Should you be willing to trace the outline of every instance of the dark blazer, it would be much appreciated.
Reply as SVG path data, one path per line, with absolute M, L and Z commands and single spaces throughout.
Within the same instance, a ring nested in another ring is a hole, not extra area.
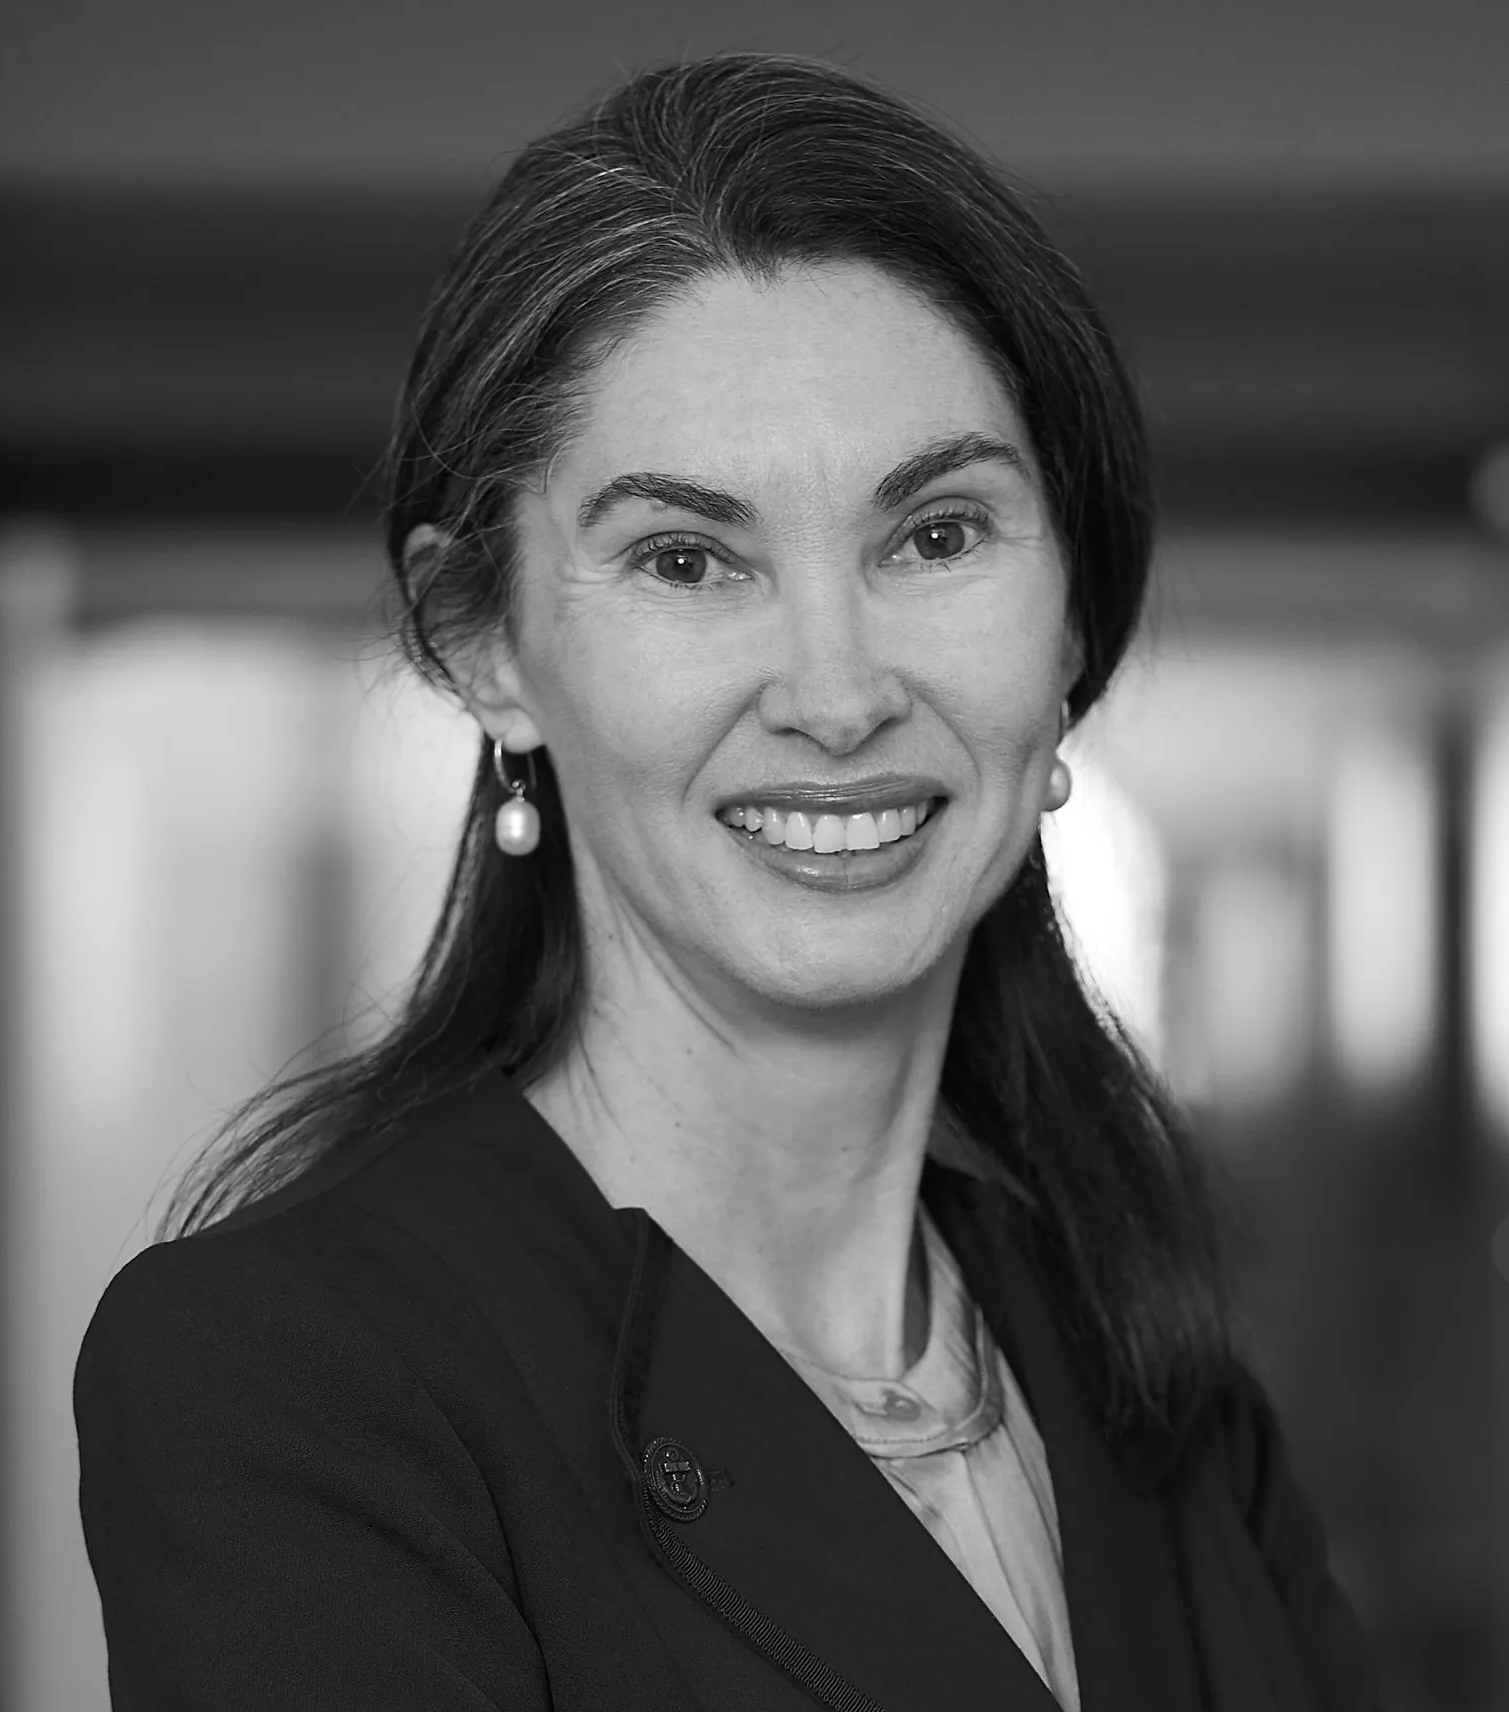
M 566 1145 L 501 1076 L 437 1103 L 207 1232 L 148 1250 L 116 1276 L 95 1314 L 77 1365 L 82 1514 L 109 1642 L 113 1705 L 122 1712 L 545 1712 L 809 1712 L 814 1704 L 851 1712 L 1055 1712 L 1056 1703 L 1000 1624 L 818 1398 L 721 1290 L 640 1209 L 613 1210 Z M 1003 1189 L 930 1159 L 922 1193 L 1024 1389 L 1047 1448 L 1060 1519 L 1067 1598 L 1084 1712 L 1362 1712 L 1378 1705 L 1367 1645 L 1328 1572 L 1321 1528 L 1288 1472 L 1273 1414 L 1256 1384 L 1232 1390 L 1180 1462 L 1149 1492 L 1113 1468 L 1070 1367 L 1049 1306 L 1014 1234 L 1017 1202 Z

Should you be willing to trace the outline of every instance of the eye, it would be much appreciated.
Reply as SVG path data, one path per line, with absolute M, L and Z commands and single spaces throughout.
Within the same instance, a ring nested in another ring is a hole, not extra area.
M 949 559 L 959 556 L 970 545 L 968 530 L 960 519 L 939 519 L 923 525 L 913 531 L 911 539 L 915 544 L 921 557 L 927 560 Z
M 727 579 L 734 574 L 733 569 L 714 548 L 694 537 L 659 536 L 641 543 L 630 556 L 634 568 L 671 587 L 688 590 L 695 590 Z
M 648 561 L 648 567 L 659 579 L 681 586 L 695 586 L 704 581 L 708 573 L 708 554 L 704 549 L 697 547 L 676 547 L 658 550 Z
M 966 504 L 959 504 L 909 523 L 898 550 L 890 554 L 890 562 L 897 561 L 941 565 L 962 557 L 976 548 L 989 533 L 989 517 L 981 508 Z

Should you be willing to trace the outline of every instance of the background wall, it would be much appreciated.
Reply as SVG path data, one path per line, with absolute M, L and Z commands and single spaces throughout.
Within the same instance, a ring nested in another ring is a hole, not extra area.
M 327 1052 L 375 1027 L 412 966 L 442 874 L 472 736 L 464 722 L 387 671 L 377 625 L 372 472 L 423 296 L 468 207 L 517 146 L 626 72 L 665 58 L 737 46 L 818 53 L 890 84 L 945 116 L 1024 177 L 1105 300 L 1146 388 L 1167 515 L 1158 594 L 1133 667 L 1075 745 L 1078 789 L 1050 857 L 1087 966 L 1131 1016 L 1184 1099 L 1242 1221 L 1244 1308 L 1344 1581 L 1376 1638 L 1395 1712 L 1488 1712 L 1509 1699 L 1509 818 L 1509 8 L 1483 3 L 971 3 L 551 4 L 15 0 L 0 91 L 0 1007 L 6 1627 L 0 1693 L 17 1712 L 104 1712 L 103 1640 L 76 1522 L 68 1382 L 79 1337 L 105 1280 L 146 1237 L 165 1182 L 226 1108 L 314 1040 Z
M 1495 0 L 1402 3 L 1202 0 L 1018 0 L 1006 7 L 952 0 L 925 9 L 891 0 L 691 0 L 624 7 L 611 0 L 568 0 L 540 7 L 472 0 L 272 0 L 258 6 L 134 0 L 104 8 L 87 0 L 21 0 L 9 10 L 12 47 L 0 91 L 0 160 L 9 173 L 35 181 L 306 183 L 311 176 L 347 184 L 480 184 L 502 156 L 626 69 L 667 57 L 738 47 L 820 54 L 885 80 L 947 114 L 1025 172 L 1055 185 L 1166 182 L 1500 184 L 1509 172 L 1509 121 L 1501 94 L 1509 21 Z

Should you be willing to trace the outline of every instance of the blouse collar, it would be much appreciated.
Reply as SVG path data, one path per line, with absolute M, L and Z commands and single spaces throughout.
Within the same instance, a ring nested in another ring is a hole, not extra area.
M 918 1215 L 927 1265 L 929 1311 L 927 1341 L 917 1360 L 898 1378 L 836 1375 L 789 1348 L 777 1346 L 859 1444 L 873 1457 L 914 1458 L 942 1450 L 967 1448 L 993 1431 L 1003 1418 L 1004 1398 L 998 1364 L 992 1360 L 988 1328 L 966 1289 L 958 1267 L 924 1207 L 919 1202 Z

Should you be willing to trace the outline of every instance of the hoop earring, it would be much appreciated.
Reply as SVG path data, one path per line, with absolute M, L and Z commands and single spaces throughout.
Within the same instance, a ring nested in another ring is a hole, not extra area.
M 506 753 L 501 739 L 494 739 L 493 762 L 495 774 L 508 796 L 497 812 L 494 825 L 495 842 L 504 855 L 523 856 L 532 852 L 539 843 L 541 822 L 538 808 L 526 798 L 526 790 L 537 790 L 536 770 L 532 752 L 526 752 L 527 782 L 510 775 L 505 757 Z

